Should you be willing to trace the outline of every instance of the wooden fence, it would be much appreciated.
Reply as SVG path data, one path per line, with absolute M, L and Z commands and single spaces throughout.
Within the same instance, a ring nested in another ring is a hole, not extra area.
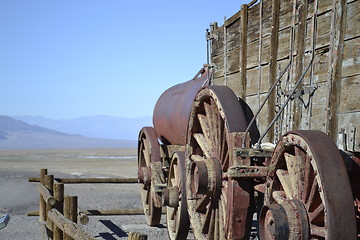
M 65 240 L 96 240 L 91 235 L 81 228 L 81 226 L 77 223 L 78 221 L 82 224 L 87 224 L 89 220 L 88 216 L 103 215 L 139 215 L 143 214 L 143 209 L 123 209 L 101 210 L 82 210 L 78 208 L 78 200 L 77 196 L 64 196 L 64 184 L 97 183 L 137 183 L 137 178 L 56 178 L 52 175 L 48 175 L 47 169 L 40 169 L 40 178 L 29 178 L 29 182 L 39 182 L 40 184 L 36 186 L 40 193 L 39 208 L 39 212 L 29 212 L 27 216 L 39 216 L 39 220 L 42 224 L 42 239 Z M 148 239 L 146 235 L 139 233 L 134 233 L 130 232 L 128 235 L 128 240 L 143 240 Z

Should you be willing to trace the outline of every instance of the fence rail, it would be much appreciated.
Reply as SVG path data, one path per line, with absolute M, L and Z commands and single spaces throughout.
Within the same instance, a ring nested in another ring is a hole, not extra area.
M 99 210 L 82 210 L 78 208 L 78 200 L 77 196 L 64 196 L 64 184 L 79 184 L 83 183 L 100 184 L 118 184 L 137 183 L 137 178 L 56 178 L 52 175 L 48 175 L 47 169 L 40 169 L 40 177 L 30 177 L 28 182 L 39 182 L 40 184 L 36 186 L 40 194 L 39 207 L 39 211 L 29 212 L 27 216 L 39 216 L 39 220 L 42 224 L 42 239 L 63 240 L 96 240 L 91 235 L 81 228 L 81 226 L 77 223 L 78 221 L 83 224 L 87 224 L 89 221 L 88 216 L 109 215 L 138 215 L 143 214 L 143 209 L 121 209 Z M 147 236 L 143 234 L 130 232 L 128 235 L 128 239 L 133 240 L 146 240 Z

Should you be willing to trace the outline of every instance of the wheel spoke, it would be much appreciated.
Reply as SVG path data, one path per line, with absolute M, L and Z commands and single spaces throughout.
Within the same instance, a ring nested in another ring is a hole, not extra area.
M 310 224 L 311 234 L 311 236 L 316 236 L 325 238 L 326 234 L 326 228 L 324 227 L 319 227 L 313 224 Z
M 278 169 L 277 171 L 276 169 L 276 174 L 279 179 L 280 182 L 284 190 L 287 197 L 287 198 L 292 199 L 293 195 L 293 192 L 291 186 L 291 181 L 289 175 L 287 171 L 282 169 Z
M 216 212 L 215 202 L 212 204 L 211 215 L 209 227 L 208 238 L 210 239 L 214 239 L 215 224 Z
M 308 200 L 305 204 L 307 210 L 309 211 L 309 210 L 311 206 L 314 201 L 316 192 L 317 192 L 318 188 L 318 184 L 316 178 L 314 178 L 312 184 L 308 199 Z
M 308 213 L 310 223 L 314 221 L 316 218 L 322 214 L 324 214 L 324 204 L 321 203 L 313 212 L 309 212 L 309 215 Z
M 215 209 L 215 219 L 214 234 L 214 238 L 212 239 L 219 239 L 219 229 L 220 223 L 219 219 L 220 221 L 219 214 L 219 207 Z
M 208 126 L 210 131 L 209 138 L 210 138 L 212 143 L 212 147 L 211 148 L 213 153 L 217 153 L 218 151 L 218 145 L 217 126 L 218 124 L 216 114 L 214 108 L 214 107 L 211 103 L 211 105 L 205 102 L 204 105 L 205 111 L 207 118 L 207 122 L 208 120 L 207 126 Z M 214 156 L 217 157 L 219 156 Z
M 204 158 L 202 156 L 196 155 L 191 155 L 190 158 L 192 161 L 204 161 Z
M 212 202 L 208 208 L 207 208 L 204 221 L 203 222 L 202 233 L 207 234 L 209 233 L 209 229 L 212 213 L 213 211 L 212 206 Z
M 210 149 L 208 145 L 208 141 L 207 143 L 206 139 L 203 134 L 198 133 L 194 133 L 193 135 L 195 139 L 200 147 L 202 151 L 207 158 L 211 158 L 210 153 Z
M 207 205 L 208 205 L 210 201 L 210 197 L 207 195 L 203 195 L 205 196 L 201 196 L 203 197 L 198 201 L 195 210 L 196 208 L 196 212 L 203 213 L 205 213 Z
M 225 147 L 227 143 L 226 138 L 226 134 L 224 134 L 226 129 L 225 130 L 225 125 L 222 120 L 221 122 L 221 126 L 220 128 L 222 133 L 220 133 L 220 135 L 221 143 L 219 143 L 221 147 L 220 148 L 220 158 L 219 158 L 221 163 L 223 164 L 225 161 L 226 156 L 224 156 L 228 153 L 225 153 L 226 147 Z M 220 117 L 220 113 L 218 116 Z
M 215 145 L 213 141 L 212 135 L 211 130 L 212 132 L 212 127 L 210 124 L 210 122 L 209 117 L 201 114 L 199 114 L 197 115 L 202 131 L 202 132 L 204 136 L 206 142 L 208 146 L 208 151 L 214 152 L 213 151 Z
M 292 197 L 298 197 L 298 193 L 299 191 L 298 187 L 300 183 L 300 173 L 301 175 L 300 165 L 297 157 L 291 154 L 285 153 L 284 155 L 287 166 L 288 173 L 290 180 L 292 191 Z
M 312 169 L 310 160 L 308 155 L 306 155 L 305 166 L 304 172 L 305 172 L 303 189 L 302 198 L 302 202 L 305 203 L 309 200 L 308 199 L 311 189 L 311 184 L 309 183 L 313 183 L 314 179 L 313 171 Z
M 225 171 L 223 172 L 227 171 L 229 164 L 229 153 L 227 150 L 225 157 L 225 158 L 222 164 L 222 171 Z
M 174 178 L 175 182 L 174 180 L 173 186 L 178 186 L 179 188 L 180 182 L 179 169 L 177 164 L 175 164 L 173 165 L 174 171 Z

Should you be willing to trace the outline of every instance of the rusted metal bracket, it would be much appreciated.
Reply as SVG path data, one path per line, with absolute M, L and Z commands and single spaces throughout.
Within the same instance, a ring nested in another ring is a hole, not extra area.
M 207 28 L 206 35 L 206 40 L 213 40 L 213 39 L 217 41 L 219 38 L 218 34 L 211 31 L 207 31 L 209 30 Z
M 247 166 L 241 165 L 239 166 L 233 166 L 228 169 L 227 174 L 226 172 L 227 177 L 235 179 L 238 178 L 258 178 L 267 177 L 268 167 L 251 166 Z
M 339 149 L 352 152 L 357 150 L 358 145 L 356 143 L 356 127 L 351 125 L 341 129 L 341 130 L 338 136 L 338 143 Z
M 272 150 L 263 149 L 245 148 L 240 148 L 238 149 L 234 149 L 234 155 L 237 157 L 271 157 L 273 152 Z
M 154 191 L 157 193 L 162 193 L 163 191 L 167 186 L 167 184 L 156 184 L 152 185 L 154 186 Z
M 311 85 L 313 86 L 307 86 L 300 90 L 295 92 L 292 96 L 293 99 L 300 98 L 302 98 L 300 97 L 306 94 L 310 94 L 311 97 L 315 91 L 318 87 L 315 85 Z M 291 91 L 287 91 L 285 94 L 286 96 L 290 96 L 291 95 Z

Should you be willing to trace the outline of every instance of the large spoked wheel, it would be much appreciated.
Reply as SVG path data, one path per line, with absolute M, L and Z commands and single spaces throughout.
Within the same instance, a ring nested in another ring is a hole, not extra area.
M 185 179 L 185 152 L 175 152 L 173 156 L 169 171 L 167 187 L 164 191 L 164 205 L 167 205 L 166 211 L 167 227 L 170 239 L 173 240 L 186 240 L 188 233 L 190 224 L 187 209 Z
M 140 190 L 144 211 L 148 225 L 155 226 L 159 224 L 161 218 L 162 204 L 161 195 L 155 191 L 154 185 L 164 183 L 163 176 L 162 177 L 161 167 L 160 148 L 155 130 L 151 127 L 144 127 L 140 132 L 139 136 L 138 145 L 138 177 L 140 185 Z
M 338 149 L 327 135 L 319 131 L 295 131 L 286 134 L 277 145 L 273 154 L 266 183 L 267 187 L 265 194 L 265 204 L 260 215 L 260 235 L 262 240 L 275 239 L 356 239 L 356 231 L 353 201 L 349 181 L 346 170 Z
M 189 121 L 187 146 L 186 147 L 186 159 L 187 163 L 186 176 L 186 184 L 188 208 L 192 230 L 196 239 L 243 239 L 248 237 L 251 229 L 252 209 L 252 184 L 248 181 L 237 181 L 226 176 L 229 167 L 234 164 L 234 159 L 233 152 L 235 145 L 243 143 L 238 133 L 244 131 L 247 125 L 242 109 L 235 95 L 229 88 L 222 86 L 211 86 L 201 90 L 197 95 L 195 99 Z

